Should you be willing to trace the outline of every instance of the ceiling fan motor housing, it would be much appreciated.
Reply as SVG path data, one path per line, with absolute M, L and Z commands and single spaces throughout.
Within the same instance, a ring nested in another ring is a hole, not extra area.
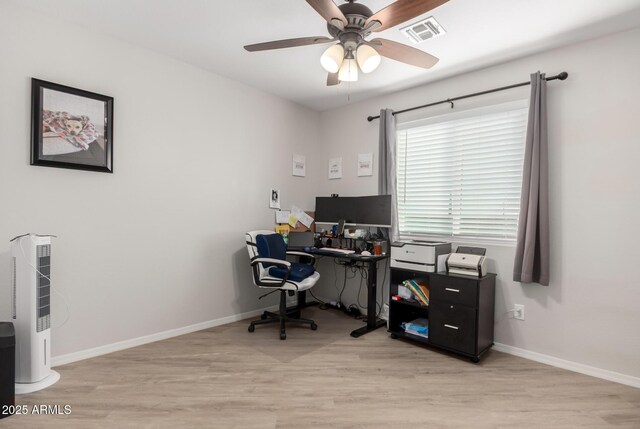
M 347 24 L 343 30 L 329 23 L 327 24 L 328 32 L 335 38 L 339 39 L 347 48 L 347 44 L 352 45 L 355 41 L 355 46 L 348 46 L 354 49 L 371 31 L 364 31 L 364 25 L 366 21 L 373 13 L 368 7 L 362 4 L 350 1 L 339 6 L 339 8 L 347 19 Z

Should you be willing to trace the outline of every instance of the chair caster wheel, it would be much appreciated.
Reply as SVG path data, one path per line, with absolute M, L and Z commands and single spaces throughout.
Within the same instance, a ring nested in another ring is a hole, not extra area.
M 399 338 L 398 337 L 397 334 L 393 333 L 391 333 L 390 336 L 390 338 L 395 339 Z
M 253 332 L 255 331 L 255 327 L 254 325 L 250 325 L 248 328 L 248 332 Z
M 286 338 L 286 333 L 282 333 L 281 331 L 280 335 L 280 339 L 283 340 L 287 339 Z
M 471 362 L 476 363 L 477 363 L 481 360 L 480 359 L 479 357 L 474 357 L 470 358 Z
M 315 331 L 315 330 L 319 329 L 318 328 L 317 324 L 313 323 L 312 325 L 311 323 L 311 330 Z

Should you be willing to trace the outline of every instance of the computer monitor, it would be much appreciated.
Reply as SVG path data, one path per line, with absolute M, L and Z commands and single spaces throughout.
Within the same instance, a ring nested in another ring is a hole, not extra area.
M 365 226 L 367 225 L 385 227 L 391 227 L 391 195 L 378 195 L 376 196 L 368 196 L 358 197 L 357 224 Z
M 340 219 L 344 219 L 347 224 L 353 224 L 356 220 L 356 202 L 354 197 L 316 197 L 315 221 L 321 223 L 328 223 L 337 224 Z
M 376 195 L 372 196 L 346 197 L 316 197 L 315 223 L 338 224 L 340 220 L 345 220 L 346 225 L 351 225 L 381 227 L 391 227 L 391 195 Z

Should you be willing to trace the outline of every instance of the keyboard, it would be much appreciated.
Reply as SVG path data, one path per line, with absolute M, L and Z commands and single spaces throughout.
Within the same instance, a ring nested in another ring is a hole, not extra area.
M 356 253 L 354 252 L 356 251 L 352 250 L 344 249 L 334 248 L 324 247 L 318 250 L 323 251 L 325 251 L 329 253 L 346 254 L 344 255 Z

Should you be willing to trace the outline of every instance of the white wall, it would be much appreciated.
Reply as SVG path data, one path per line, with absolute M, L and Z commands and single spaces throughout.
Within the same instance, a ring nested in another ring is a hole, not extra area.
M 9 238 L 27 232 L 57 234 L 53 242 L 53 285 L 67 298 L 69 321 L 60 327 L 68 312 L 61 295 L 53 294 L 53 356 L 57 356 L 241 313 L 276 303 L 274 299 L 258 302 L 259 291 L 251 283 L 243 232 L 273 226 L 274 218 L 268 204 L 270 186 L 280 188 L 283 208 L 294 204 L 306 209 L 314 209 L 314 193 L 308 189 L 317 173 L 315 164 L 307 163 L 307 178 L 291 177 L 291 153 L 305 154 L 309 161 L 316 156 L 319 117 L 317 113 L 238 83 L 130 45 L 93 33 L 85 28 L 66 25 L 0 1 L 0 319 L 9 319 Z M 30 77 L 42 79 L 115 97 L 114 174 L 109 174 L 30 166 Z
M 567 47 L 405 91 L 355 104 L 321 114 L 322 170 L 326 170 L 328 158 L 343 156 L 343 180 L 327 180 L 325 171 L 320 195 L 364 195 L 377 193 L 377 174 L 368 178 L 356 178 L 356 154 L 373 152 L 377 165 L 378 121 L 366 122 L 366 116 L 378 114 L 380 108 L 400 109 L 528 80 L 530 73 L 540 70 L 550 75 L 567 70 L 570 78 L 563 82 L 554 81 L 548 84 L 551 203 L 551 243 L 552 261 L 550 286 L 524 285 L 512 281 L 514 248 L 509 246 L 487 246 L 492 270 L 498 273 L 495 323 L 495 342 L 614 372 L 640 378 L 640 282 L 636 271 L 640 253 L 640 224 L 638 220 L 640 185 L 640 81 L 637 77 L 640 66 L 640 29 Z M 529 86 L 496 94 L 457 102 L 456 110 L 527 97 Z M 448 104 L 397 117 L 403 121 L 419 115 L 437 115 L 450 110 Z M 505 313 L 514 303 L 525 304 L 526 321 L 516 321 Z M 336 296 L 332 275 L 324 275 L 319 293 L 328 297 Z M 346 291 L 346 304 L 355 303 L 356 284 Z

